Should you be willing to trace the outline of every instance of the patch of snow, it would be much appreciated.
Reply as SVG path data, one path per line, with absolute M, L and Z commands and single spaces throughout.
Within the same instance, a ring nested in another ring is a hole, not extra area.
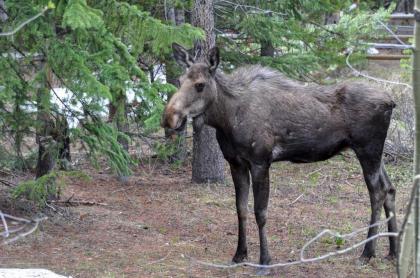
M 1 269 L 0 267 L 0 278 L 71 278 L 71 276 L 69 277 L 60 275 L 48 270 L 44 269 Z
M 376 48 L 372 47 L 371 47 L 367 49 L 367 54 L 371 55 L 375 55 L 379 54 L 379 52 Z

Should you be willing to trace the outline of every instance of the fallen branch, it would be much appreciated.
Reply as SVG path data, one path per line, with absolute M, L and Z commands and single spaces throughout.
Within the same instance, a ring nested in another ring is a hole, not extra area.
M 52 200 L 48 202 L 54 204 L 58 205 L 60 204 L 70 206 L 82 206 L 80 205 L 92 206 L 96 205 L 101 206 L 108 206 L 108 204 L 106 203 L 97 202 L 93 201 L 77 200 L 71 200 L 71 197 L 70 199 L 65 201 L 57 200 Z
M 23 218 L 12 216 L 8 214 L 6 214 L 0 211 L 0 215 L 1 221 L 5 230 L 2 232 L 0 234 L 1 237 L 7 238 L 11 235 L 16 233 L 18 233 L 18 234 L 15 236 L 7 240 L 3 241 L 3 244 L 9 244 L 29 235 L 36 231 L 38 227 L 40 222 L 47 219 L 47 217 L 38 218 L 31 220 L 30 220 Z M 10 219 L 14 221 L 19 223 L 19 222 L 24 224 L 16 228 L 10 229 L 10 225 L 8 224 L 6 219 Z M 30 224 L 34 224 L 29 230 L 23 233 L 19 233 L 21 231 L 28 227 Z
M 288 204 L 290 206 L 296 203 L 300 198 L 304 196 L 303 192 L 302 194 L 298 196 L 295 200 Z
M 16 187 L 17 185 L 11 182 L 6 180 L 0 179 L 0 183 L 4 184 L 5 186 L 12 187 Z

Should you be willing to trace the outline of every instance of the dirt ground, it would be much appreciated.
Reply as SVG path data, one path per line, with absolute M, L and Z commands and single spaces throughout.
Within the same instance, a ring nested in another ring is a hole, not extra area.
M 127 184 L 122 184 L 106 171 L 90 170 L 88 166 L 80 168 L 91 178 L 83 178 L 79 175 L 71 175 L 67 177 L 62 199 L 66 200 L 74 194 L 73 198 L 103 203 L 104 205 L 64 207 L 57 207 L 55 212 L 51 209 L 44 211 L 49 217 L 35 233 L 10 245 L 0 245 L 0 267 L 46 268 L 61 274 L 76 277 L 248 277 L 256 275 L 255 269 L 247 267 L 226 270 L 202 265 L 195 260 L 223 264 L 229 263 L 235 251 L 237 236 L 237 224 L 233 184 L 228 171 L 226 184 L 195 185 L 190 182 L 191 170 L 189 166 L 174 168 L 149 159 L 139 166 Z M 298 260 L 301 247 L 319 232 L 327 228 L 346 233 L 367 225 L 370 213 L 369 199 L 359 166 L 353 154 L 348 152 L 329 161 L 309 164 L 276 163 L 271 168 L 271 195 L 269 207 L 268 236 L 273 263 Z M 369 264 L 361 266 L 357 260 L 362 251 L 361 247 L 346 254 L 321 262 L 274 269 L 269 276 L 276 277 L 395 277 L 395 265 L 386 259 L 388 244 L 387 239 L 381 238 L 378 243 L 377 258 L 372 259 Z M 398 189 L 397 212 L 400 224 L 410 189 L 411 162 L 395 164 L 389 162 L 386 166 L 391 179 Z M 248 249 L 250 262 L 257 262 L 259 253 L 257 229 L 252 211 L 252 194 L 249 202 L 250 218 L 248 222 Z M 16 216 L 35 217 L 24 209 L 28 204 L 22 201 L 12 207 L 4 188 L 0 187 L 0 209 Z M 336 239 L 324 236 L 308 250 L 307 257 L 318 256 L 337 249 Z M 367 233 L 361 235 L 344 243 L 343 248 L 363 239 Z

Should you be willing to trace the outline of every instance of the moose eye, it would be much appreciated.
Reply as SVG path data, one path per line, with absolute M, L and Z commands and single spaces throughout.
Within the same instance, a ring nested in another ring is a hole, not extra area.
M 195 83 L 195 88 L 197 92 L 202 92 L 205 86 L 205 84 L 203 83 L 197 83 L 196 85 Z

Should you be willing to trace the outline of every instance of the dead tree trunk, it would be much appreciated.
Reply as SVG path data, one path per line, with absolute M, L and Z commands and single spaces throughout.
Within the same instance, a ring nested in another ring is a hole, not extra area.
M 224 182 L 224 168 L 225 162 L 216 138 L 216 133 L 215 129 L 204 124 L 203 119 L 199 117 L 193 121 L 193 150 L 192 173 L 192 181 L 196 183 L 217 182 Z M 207 40 L 198 42 L 201 46 L 202 52 L 201 50 L 202 55 L 207 55 L 210 49 L 215 46 L 216 40 L 214 29 L 214 5 L 213 0 L 195 0 L 192 18 L 193 25 L 202 28 L 205 32 Z

